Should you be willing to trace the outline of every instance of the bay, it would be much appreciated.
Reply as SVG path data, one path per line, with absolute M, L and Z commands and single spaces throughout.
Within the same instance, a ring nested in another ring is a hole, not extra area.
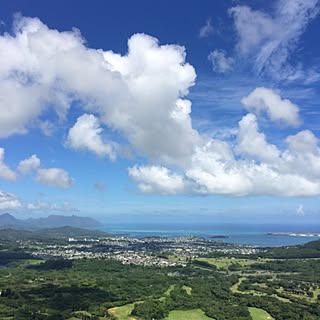
M 172 225 L 148 224 L 108 224 L 99 229 L 114 234 L 124 234 L 133 237 L 139 238 L 156 236 L 157 237 L 169 237 L 196 236 L 214 239 L 216 236 L 216 240 L 243 245 L 247 245 L 269 247 L 287 246 L 307 243 L 307 242 L 320 239 L 320 237 L 312 236 L 271 235 L 267 233 L 320 233 L 320 225 L 288 225 L 266 224 L 222 224 L 204 225 L 176 224 Z

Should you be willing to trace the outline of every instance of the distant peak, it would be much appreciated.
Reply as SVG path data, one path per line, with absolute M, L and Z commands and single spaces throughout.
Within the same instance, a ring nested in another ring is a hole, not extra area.
M 7 218 L 16 219 L 14 216 L 8 213 L 3 213 L 5 214 L 1 214 L 0 217 L 3 218 Z

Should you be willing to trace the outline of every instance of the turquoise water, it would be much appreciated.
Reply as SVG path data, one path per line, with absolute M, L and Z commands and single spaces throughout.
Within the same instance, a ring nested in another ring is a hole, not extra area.
M 153 236 L 164 237 L 197 236 L 209 238 L 213 236 L 221 235 L 228 237 L 223 239 L 218 239 L 225 242 L 238 244 L 260 246 L 268 246 L 272 247 L 302 244 L 311 241 L 320 239 L 320 237 L 307 236 L 286 236 L 268 235 L 269 232 L 297 232 L 301 233 L 314 232 L 320 233 L 320 225 L 263 225 L 238 225 L 234 224 L 210 225 L 153 225 L 148 225 L 118 224 L 116 225 L 110 225 L 100 228 L 104 231 L 115 234 L 125 234 L 132 237 L 148 237 Z

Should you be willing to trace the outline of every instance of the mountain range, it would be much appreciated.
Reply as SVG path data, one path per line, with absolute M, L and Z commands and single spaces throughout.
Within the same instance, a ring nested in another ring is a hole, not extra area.
M 5 214 L 0 215 L 0 228 L 30 229 L 57 228 L 67 226 L 75 227 L 80 228 L 89 228 L 100 227 L 101 223 L 93 218 L 87 217 L 82 217 L 74 215 L 70 216 L 56 215 L 49 215 L 48 217 L 34 218 L 22 219 L 18 219 L 8 213 L 3 213 Z

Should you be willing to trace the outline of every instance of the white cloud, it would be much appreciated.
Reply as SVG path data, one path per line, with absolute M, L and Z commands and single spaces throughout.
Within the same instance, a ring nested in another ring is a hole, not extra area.
M 128 169 L 129 175 L 136 182 L 142 192 L 163 194 L 192 193 L 235 195 L 240 196 L 261 194 L 283 196 L 305 196 L 320 195 L 320 160 L 317 138 L 304 131 L 287 138 L 288 148 L 281 150 L 267 142 L 267 138 L 259 129 L 255 118 L 252 114 L 240 120 L 237 147 L 244 157 L 239 158 L 234 155 L 234 146 L 224 141 L 212 139 L 193 129 L 191 119 L 191 103 L 186 97 L 196 78 L 195 69 L 185 61 L 186 56 L 184 47 L 173 45 L 160 45 L 158 40 L 144 34 L 133 35 L 128 41 L 128 52 L 123 55 L 108 51 L 88 48 L 78 31 L 62 32 L 50 29 L 37 19 L 19 18 L 15 23 L 13 34 L 0 36 L 0 138 L 16 133 L 26 133 L 31 124 L 45 128 L 52 127 L 42 117 L 50 106 L 57 114 L 59 121 L 63 122 L 73 101 L 86 112 L 69 131 L 67 142 L 71 148 L 89 150 L 101 155 L 114 156 L 114 148 L 102 139 L 102 128 L 115 132 L 127 141 L 134 152 L 158 164 L 147 166 L 135 166 Z M 241 52 L 246 55 L 258 49 L 257 60 L 265 66 L 277 55 L 284 57 L 280 62 L 281 68 L 287 56 L 283 48 L 291 48 L 291 42 L 296 40 L 290 25 L 286 41 L 281 38 L 280 46 L 271 40 L 274 32 L 275 18 L 252 10 L 247 7 L 237 7 L 233 11 L 240 37 Z M 249 112 L 257 114 L 266 113 L 271 120 L 295 126 L 300 123 L 298 107 L 288 100 L 284 99 L 269 89 L 258 88 L 242 101 Z M 50 186 L 69 187 L 74 183 L 65 170 L 56 168 L 37 168 L 36 181 Z M 286 7 L 289 22 L 300 26 L 296 31 L 303 25 L 301 17 L 306 18 L 305 27 L 310 19 L 311 0 L 301 3 L 301 14 L 292 5 L 299 2 L 295 0 Z M 270 44 L 276 45 L 269 56 L 265 52 Z M 248 146 L 251 138 L 254 142 L 255 148 Z M 286 29 L 281 25 L 279 35 Z M 255 30 L 250 26 L 256 21 Z M 298 15 L 299 21 L 292 21 Z M 308 144 L 302 153 L 304 143 Z M 10 170 L 12 179 L 16 177 Z M 249 30 L 242 30 L 243 25 Z
M 61 203 L 63 204 L 50 203 L 42 201 L 38 201 L 34 203 L 28 203 L 26 207 L 28 210 L 35 211 L 51 211 L 66 212 L 70 212 L 79 211 L 77 208 L 73 207 L 70 203 L 66 202 Z
M 252 114 L 248 114 L 239 122 L 238 141 L 235 150 L 245 156 L 239 159 L 234 156 L 232 145 L 224 141 L 204 138 L 195 151 L 191 158 L 179 167 L 181 174 L 177 175 L 164 167 L 134 167 L 129 169 L 129 174 L 138 184 L 140 191 L 147 193 L 174 194 L 178 193 L 209 194 L 217 194 L 235 196 L 260 195 L 283 196 L 313 196 L 320 195 L 320 150 L 317 144 L 317 139 L 309 132 L 302 131 L 293 136 L 287 137 L 288 149 L 280 150 L 274 145 L 268 143 L 264 134 L 259 131 L 256 117 Z M 301 148 L 304 140 L 309 147 Z
M 18 209 L 22 207 L 22 204 L 19 198 L 19 197 L 12 193 L 9 193 L 4 191 L 0 191 L 0 210 L 7 210 L 14 209 Z
M 48 186 L 56 187 L 69 188 L 74 184 L 74 180 L 69 176 L 68 172 L 63 169 L 59 168 L 41 168 L 41 160 L 34 153 L 32 156 L 19 162 L 18 169 L 21 173 L 25 175 L 36 171 L 35 181 Z M 38 205 L 42 204 L 38 201 Z M 31 206 L 34 204 L 30 204 Z
M 107 143 L 103 142 L 101 135 L 103 133 L 103 129 L 100 127 L 100 123 L 98 118 L 91 114 L 84 114 L 78 118 L 75 124 L 69 131 L 66 144 L 71 148 L 78 150 L 88 150 L 95 153 L 100 156 L 108 156 L 114 160 L 115 158 L 115 152 L 114 147 L 111 143 Z
M 210 36 L 210 35 L 214 33 L 214 29 L 212 25 L 211 24 L 211 20 L 210 18 L 205 22 L 207 23 L 203 26 L 201 28 L 199 32 L 199 37 L 202 38 L 206 38 Z
M 212 64 L 213 71 L 218 73 L 222 73 L 224 74 L 229 72 L 233 70 L 234 60 L 232 57 L 227 57 L 224 51 L 220 50 L 214 50 L 208 55 L 208 59 Z
M 319 12 L 319 5 L 318 0 L 294 0 L 290 1 L 282 0 L 277 0 L 274 12 L 270 15 L 262 11 L 254 10 L 247 6 L 237 6 L 228 10 L 234 19 L 235 26 L 238 36 L 238 42 L 237 47 L 240 54 L 247 57 L 250 56 L 254 61 L 255 68 L 258 73 L 267 72 L 278 78 L 293 80 L 299 78 L 311 78 L 308 74 L 313 71 L 304 72 L 301 67 L 292 67 L 288 62 L 291 54 L 296 48 L 300 38 L 310 21 L 314 19 Z
M 191 103 L 184 99 L 195 80 L 196 75 L 193 67 L 185 62 L 185 48 L 177 45 L 160 45 L 156 39 L 144 34 L 135 34 L 128 40 L 128 54 L 122 55 L 113 52 L 88 48 L 78 31 L 60 32 L 49 28 L 38 19 L 21 17 L 16 20 L 13 35 L 6 34 L 0 37 L 0 137 L 5 137 L 15 133 L 26 133 L 30 124 L 38 123 L 47 132 L 47 126 L 39 121 L 39 117 L 51 106 L 62 121 L 66 116 L 72 101 L 77 100 L 86 112 L 94 113 L 108 129 L 115 130 L 125 137 L 138 153 L 154 159 L 170 162 L 177 162 L 192 153 L 199 135 L 192 127 L 189 112 Z
M 104 53 L 105 60 L 111 65 L 111 69 L 119 72 L 130 93 L 122 90 L 119 94 L 127 100 L 116 108 L 110 109 L 105 108 L 103 113 L 107 112 L 108 116 L 102 116 L 103 121 L 124 133 L 133 147 L 140 153 L 153 159 L 158 159 L 165 162 L 178 162 L 191 155 L 199 138 L 197 132 L 192 127 L 190 114 L 191 108 L 191 102 L 182 98 L 188 93 L 189 87 L 193 85 L 196 76 L 193 67 L 185 62 L 185 53 L 183 47 L 172 45 L 160 46 L 157 40 L 141 33 L 130 37 L 128 44 L 128 56 L 121 56 L 110 51 Z
M 42 184 L 53 187 L 69 188 L 70 187 L 74 184 L 74 181 L 64 169 L 56 168 L 50 168 L 46 169 L 39 169 L 37 172 L 36 181 Z
M 217 140 L 212 140 L 200 147 L 198 147 L 195 153 L 192 157 L 190 165 L 185 172 L 187 178 L 191 180 L 193 183 L 194 192 L 202 194 L 213 194 L 236 195 L 245 195 L 247 190 L 250 186 L 250 182 L 237 166 L 237 164 L 232 151 L 228 143 Z
M 294 172 L 298 174 L 307 178 L 312 181 L 318 182 L 320 178 L 320 149 L 318 145 L 319 140 L 313 135 L 313 133 L 307 130 L 298 132 L 296 135 L 292 135 L 286 138 L 286 142 L 288 145 L 288 149 L 283 152 L 282 156 L 282 160 L 285 162 L 282 169 L 283 170 Z
M 27 205 L 27 209 L 30 210 L 43 210 L 45 211 L 51 209 L 52 205 L 46 202 L 40 201 L 33 203 L 28 203 Z
M 271 164 L 261 163 L 259 164 L 253 161 L 246 160 L 224 159 L 219 159 L 219 154 L 214 150 L 199 149 L 193 157 L 190 169 L 186 170 L 186 176 L 194 182 L 194 191 L 203 194 L 218 194 L 239 196 L 254 195 L 291 196 L 312 196 L 320 194 L 320 184 L 319 180 L 312 180 L 300 173 L 290 170 L 286 170 L 277 163 Z
M 304 207 L 301 203 L 296 209 L 296 215 L 299 216 L 305 216 L 305 212 Z
M 258 195 L 287 196 L 314 196 L 320 194 L 320 150 L 318 146 L 318 139 L 311 131 L 301 131 L 285 140 L 289 148 L 281 150 L 275 145 L 268 143 L 266 135 L 259 131 L 257 117 L 251 113 L 247 113 L 239 122 L 236 145 L 217 139 L 202 136 L 192 155 L 176 165 L 181 173 L 172 182 L 169 178 L 176 175 L 164 167 L 134 167 L 129 169 L 129 174 L 138 184 L 140 191 L 147 193 L 174 194 L 178 193 L 217 194 L 237 196 Z M 264 88 L 258 88 L 242 101 L 247 108 L 257 113 L 266 112 L 272 121 L 280 121 L 296 126 L 300 120 L 298 114 L 299 110 L 297 106 L 275 94 L 272 90 Z M 177 182 L 178 188 L 172 188 L 173 182 Z M 241 155 L 241 157 L 235 157 L 235 152 Z
M 53 123 L 48 120 L 43 120 L 45 121 L 39 121 L 38 123 L 39 127 L 43 133 L 47 136 L 52 136 L 55 130 L 55 127 Z
M 128 169 L 129 176 L 135 180 L 138 184 L 140 191 L 146 193 L 171 194 L 183 193 L 185 187 L 184 182 L 182 177 L 176 174 L 171 173 L 168 169 L 164 167 L 154 166 L 139 166 L 135 165 L 134 167 Z
M 35 171 L 40 168 L 40 164 L 41 162 L 37 155 L 33 154 L 32 156 L 24 160 L 20 161 L 19 165 L 18 166 L 18 170 L 23 174 L 27 174 L 32 172 Z
M 245 157 L 238 159 L 233 156 L 232 146 L 225 142 L 213 140 L 198 148 L 192 158 L 191 164 L 185 171 L 185 175 L 194 182 L 194 191 L 206 194 L 222 194 L 242 196 L 247 195 L 301 196 L 314 196 L 320 194 L 320 149 L 318 145 L 318 139 L 309 131 L 301 131 L 293 136 L 289 136 L 286 140 L 289 148 L 281 150 L 274 145 L 268 143 L 265 135 L 259 131 L 256 117 L 252 114 L 247 114 L 239 123 L 239 127 L 235 151 L 243 153 Z
M 287 99 L 283 99 L 276 93 L 272 90 L 267 88 L 262 87 L 258 87 L 251 92 L 248 96 L 243 98 L 241 101 L 244 106 L 247 110 L 256 114 L 259 116 L 263 112 L 267 114 L 270 120 L 284 123 L 285 124 L 293 126 L 298 126 L 301 122 L 299 115 L 299 107 Z
M 304 130 L 299 132 L 295 135 L 288 136 L 286 139 L 287 145 L 288 143 L 289 148 L 292 152 L 305 153 L 306 153 L 310 152 L 315 154 L 319 152 L 318 146 L 319 140 L 312 132 L 308 130 Z
M 74 180 L 69 176 L 68 172 L 63 169 L 59 168 L 40 168 L 41 160 L 34 154 L 26 159 L 20 161 L 18 166 L 18 170 L 25 175 L 34 172 L 36 172 L 35 180 L 40 183 L 45 185 L 57 187 L 68 188 L 74 184 Z M 16 181 L 16 173 L 13 171 L 3 162 L 4 158 L 4 149 L 0 147 L 0 178 L 12 181 Z
M 39 88 L 23 86 L 16 81 L 9 79 L 3 79 L 7 75 L 2 73 L 1 66 L 0 67 L 1 76 L 0 85 L 0 108 L 1 112 L 0 123 L 0 137 L 5 137 L 16 133 L 23 134 L 27 132 L 26 128 L 26 124 L 30 123 L 34 119 L 41 114 L 41 106 L 40 97 L 41 93 Z M 0 39 L 0 50 L 3 54 L 6 52 L 6 48 L 1 45 L 2 39 Z M 8 60 L 8 58 L 5 59 L 0 53 L 0 57 L 3 62 Z
M 4 179 L 10 181 L 15 181 L 16 179 L 16 173 L 9 168 L 4 162 L 4 158 L 5 152 L 4 148 L 0 148 L 0 179 Z
M 237 136 L 237 144 L 236 149 L 239 153 L 259 161 L 266 162 L 273 162 L 279 158 L 280 152 L 276 146 L 268 143 L 264 134 L 259 132 L 257 120 L 256 116 L 250 113 L 245 116 L 242 119 L 239 123 L 239 128 Z

